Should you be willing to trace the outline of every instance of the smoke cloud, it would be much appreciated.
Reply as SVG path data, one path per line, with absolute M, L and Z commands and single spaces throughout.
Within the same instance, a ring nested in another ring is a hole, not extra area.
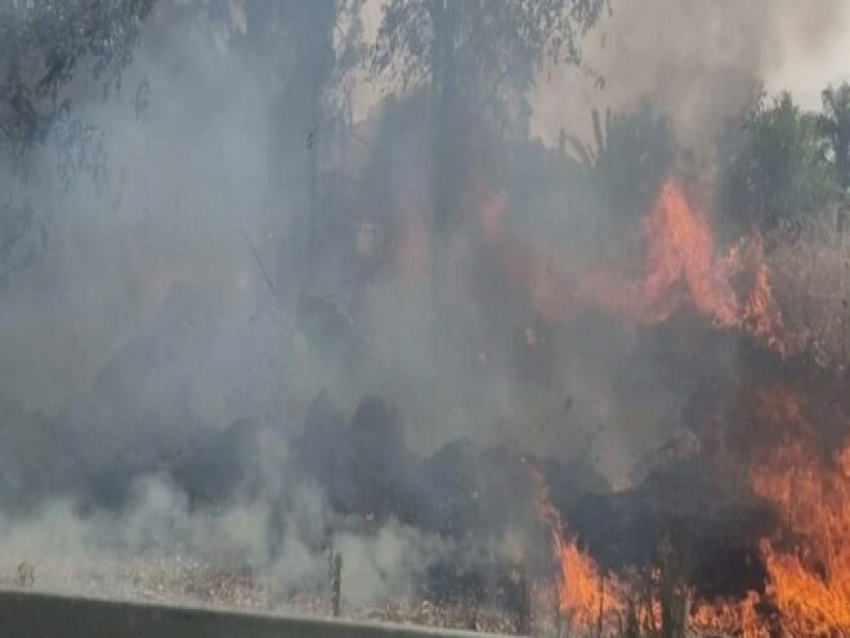
M 568 505 L 584 493 L 607 490 L 658 444 L 681 434 L 689 397 L 735 366 L 736 344 L 695 338 L 698 347 L 671 341 L 662 332 L 568 300 L 559 284 L 611 263 L 634 275 L 641 267 L 639 243 L 610 234 L 602 196 L 588 187 L 580 163 L 555 148 L 560 130 L 589 139 L 591 107 L 631 113 L 645 100 L 670 120 L 678 138 L 707 155 L 723 122 L 749 102 L 759 80 L 782 74 L 787 59 L 819 55 L 840 35 L 847 7 L 837 0 L 810 6 L 795 2 L 710 3 L 654 0 L 642 3 L 611 2 L 612 14 L 587 36 L 583 70 L 546 69 L 536 83 L 530 127 L 545 143 L 481 136 L 469 152 L 457 223 L 440 254 L 430 242 L 434 202 L 428 94 L 398 95 L 365 109 L 378 90 L 363 86 L 349 132 L 302 109 L 307 77 L 329 77 L 327 59 L 298 50 L 297 28 L 268 39 L 241 2 L 223 3 L 223 16 L 206 9 L 187 17 L 183 2 L 161 2 L 150 19 L 117 99 L 78 95 L 79 112 L 103 131 L 110 168 L 102 184 L 80 179 L 67 186 L 51 173 L 49 157 L 36 156 L 36 178 L 25 188 L 4 172 L 3 190 L 19 193 L 48 221 L 46 246 L 33 264 L 14 273 L 0 296 L 0 582 L 9 585 L 22 560 L 33 564 L 43 587 L 150 598 L 149 583 L 162 583 L 173 600 L 202 600 L 179 579 L 194 568 L 247 574 L 266 596 L 250 603 L 263 608 L 305 592 L 327 593 L 329 551 L 344 556 L 343 598 L 361 607 L 414 593 L 434 563 L 450 562 L 464 533 L 486 529 L 485 552 L 509 562 L 540 551 L 531 498 L 522 479 L 536 462 L 558 481 L 552 493 Z M 451 276 L 437 292 L 433 283 L 435 254 Z M 642 203 L 622 214 L 637 237 Z M 323 3 L 303 3 L 305 15 L 319 21 Z M 363 20 L 372 31 L 376 4 L 367 2 Z M 683 319 L 701 338 L 703 321 Z M 320 213 L 306 223 L 312 196 Z M 373 488 L 391 503 L 359 493 Z M 314 256 L 302 255 L 315 234 Z
M 804 103 L 811 107 L 819 104 L 819 91 L 834 77 L 819 77 L 814 85 L 812 75 L 818 71 L 818 61 L 838 54 L 847 24 L 847 6 L 840 2 L 825 2 L 813 6 L 792 2 L 720 2 L 708 4 L 657 0 L 648 3 L 610 2 L 611 15 L 586 42 L 584 57 L 587 72 L 550 68 L 539 81 L 535 105 L 534 129 L 545 139 L 556 143 L 561 126 L 569 133 L 580 132 L 585 139 L 593 137 L 588 114 L 591 107 L 622 112 L 632 109 L 644 98 L 672 119 L 679 138 L 699 149 L 712 142 L 724 120 L 746 106 L 763 84 L 772 90 L 799 90 Z

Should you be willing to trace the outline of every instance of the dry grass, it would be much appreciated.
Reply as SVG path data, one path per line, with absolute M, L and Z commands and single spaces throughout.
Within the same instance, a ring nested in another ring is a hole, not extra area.
M 93 564 L 76 562 L 41 562 L 37 565 L 38 579 L 21 583 L 19 572 L 9 570 L 0 571 L 0 588 L 26 588 L 38 591 L 161 604 L 199 606 L 254 612 L 290 614 L 324 617 L 333 616 L 333 600 L 329 593 L 284 590 L 262 577 L 220 569 L 191 558 L 174 556 L 100 562 Z M 347 603 L 343 595 L 340 614 L 343 618 L 392 622 L 404 624 L 511 634 L 516 633 L 518 618 L 509 610 L 479 607 L 471 602 L 438 604 L 426 599 L 388 601 L 367 607 L 356 607 Z M 534 594 L 532 618 L 536 635 L 550 635 L 553 626 L 551 600 L 545 590 L 539 589 Z M 28 570 L 34 569 L 33 563 L 26 563 Z
M 782 313 L 785 328 L 801 349 L 823 367 L 845 370 L 850 362 L 850 255 L 850 243 L 833 241 L 816 236 L 806 238 L 784 239 L 775 242 L 767 257 L 773 293 Z

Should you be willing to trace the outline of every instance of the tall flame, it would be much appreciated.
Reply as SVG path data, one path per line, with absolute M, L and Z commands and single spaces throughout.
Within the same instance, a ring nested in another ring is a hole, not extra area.
M 647 249 L 639 278 L 619 272 L 608 264 L 588 269 L 578 276 L 552 272 L 551 268 L 541 268 L 530 251 L 510 241 L 503 226 L 507 198 L 481 193 L 478 197 L 479 221 L 485 243 L 499 255 L 508 280 L 528 291 L 537 312 L 550 321 L 566 321 L 580 308 L 597 308 L 628 320 L 647 325 L 663 322 L 681 307 L 689 305 L 710 318 L 719 327 L 745 330 L 782 355 L 789 353 L 791 341 L 784 328 L 781 314 L 772 294 L 769 269 L 764 261 L 762 242 L 758 234 L 734 246 L 724 255 L 718 255 L 713 232 L 707 219 L 693 210 L 680 186 L 671 178 L 663 184 L 655 206 L 640 226 Z M 733 281 L 747 278 L 750 283 L 745 292 L 738 294 Z
M 723 256 L 718 256 L 712 229 L 707 220 L 692 209 L 680 187 L 671 179 L 663 185 L 655 207 L 641 225 L 647 248 L 643 278 L 630 281 L 603 269 L 593 272 L 582 278 L 582 299 L 649 325 L 662 322 L 683 305 L 690 304 L 699 312 L 710 317 L 715 325 L 722 328 L 737 328 L 747 331 L 784 355 L 787 341 L 780 312 L 773 297 L 768 266 L 764 263 L 761 238 L 756 234 L 746 242 L 735 245 Z M 743 274 L 749 275 L 750 283 L 748 292 L 739 299 L 732 281 Z
M 731 326 L 739 322 L 740 310 L 729 282 L 724 260 L 716 260 L 713 235 L 707 221 L 692 211 L 681 189 L 672 181 L 667 181 L 663 186 L 655 209 L 642 226 L 649 245 L 646 276 L 642 283 L 642 294 L 650 321 L 660 321 L 666 319 L 674 308 L 664 301 L 675 286 L 683 283 L 696 309 L 713 317 L 720 326 Z
M 756 392 L 753 399 L 759 424 L 772 427 L 770 449 L 755 465 L 750 475 L 753 491 L 774 506 L 782 523 L 780 535 L 762 539 L 760 547 L 767 574 L 765 593 L 750 592 L 742 601 L 700 600 L 690 591 L 692 605 L 687 625 L 695 632 L 739 635 L 756 638 L 771 635 L 764 609 L 774 609 L 773 623 L 787 636 L 850 636 L 850 439 L 829 455 L 817 443 L 816 429 L 810 423 L 803 398 L 779 386 Z M 616 636 L 616 627 L 622 627 L 630 602 L 639 599 L 633 587 L 613 574 L 603 572 L 588 554 L 580 550 L 574 537 L 564 534 L 562 521 L 539 477 L 538 508 L 539 517 L 549 525 L 553 552 L 559 571 L 558 592 L 561 612 L 575 631 Z M 659 626 L 660 614 L 655 606 L 637 611 L 640 627 Z
M 751 592 L 741 601 L 709 601 L 693 599 L 688 624 L 692 631 L 760 637 L 774 635 L 778 624 L 783 636 L 850 636 L 850 435 L 835 453 L 826 454 L 808 417 L 805 400 L 781 387 L 755 393 L 753 400 L 758 423 L 779 424 L 775 432 L 769 432 L 769 451 L 758 458 L 749 475 L 753 492 L 776 507 L 783 533 L 761 540 L 760 548 L 768 576 L 764 593 Z M 531 254 L 510 243 L 501 225 L 506 199 L 491 199 L 482 214 L 485 241 L 501 254 L 509 280 L 526 288 L 537 310 L 548 320 L 567 320 L 578 308 L 593 307 L 644 325 L 662 322 L 686 304 L 710 319 L 719 328 L 742 330 L 783 356 L 803 350 L 806 336 L 788 331 L 771 288 L 771 274 L 758 233 L 719 255 L 709 221 L 691 208 L 681 188 L 670 179 L 663 186 L 656 204 L 641 226 L 646 249 L 641 276 L 626 276 L 608 266 L 593 268 L 576 277 L 541 272 Z M 631 583 L 602 570 L 565 530 L 562 519 L 550 501 L 541 477 L 535 474 L 538 485 L 538 515 L 548 524 L 559 577 L 558 592 L 560 612 L 576 631 L 598 635 L 617 635 L 634 600 L 641 600 Z M 659 627 L 660 613 L 654 603 L 636 613 L 641 627 Z
M 823 636 L 850 635 L 850 479 L 846 464 L 850 454 L 850 444 L 846 444 L 831 458 L 823 454 L 816 445 L 810 424 L 806 421 L 801 399 L 785 394 L 784 419 L 795 418 L 801 430 L 776 446 L 752 472 L 752 481 L 755 492 L 775 505 L 790 539 L 764 539 L 762 549 L 769 576 L 767 593 L 779 610 L 783 629 L 790 635 Z M 765 408 L 778 409 L 775 402 Z M 788 413 L 789 402 L 794 412 Z
M 625 608 L 622 593 L 623 588 L 615 575 L 604 573 L 587 553 L 580 550 L 575 537 L 564 535 L 562 518 L 551 502 L 543 478 L 536 471 L 532 471 L 532 476 L 537 486 L 537 510 L 539 518 L 548 525 L 553 552 L 558 565 L 558 603 L 560 616 L 567 620 L 573 630 L 590 633 L 595 632 L 610 636 Z
M 649 597 L 633 583 L 628 583 L 613 573 L 603 571 L 590 556 L 579 548 L 576 537 L 565 534 L 562 518 L 550 501 L 548 491 L 541 475 L 532 470 L 532 476 L 537 486 L 536 506 L 539 518 L 548 526 L 552 550 L 558 570 L 557 590 L 559 614 L 575 635 L 621 636 L 628 623 L 630 611 L 638 629 L 653 634 L 662 624 L 661 602 L 651 591 Z M 760 597 L 752 592 L 743 602 L 699 601 L 692 609 L 687 626 L 698 632 L 738 633 L 746 638 L 767 638 L 768 634 L 762 621 L 754 611 Z M 658 569 L 654 569 L 649 576 L 651 588 L 658 590 L 661 575 Z

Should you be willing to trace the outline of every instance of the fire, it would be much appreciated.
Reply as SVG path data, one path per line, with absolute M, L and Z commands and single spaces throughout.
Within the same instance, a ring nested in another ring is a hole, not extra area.
M 674 308 L 667 302 L 676 286 L 682 284 L 697 309 L 711 316 L 721 326 L 735 325 L 741 315 L 722 260 L 716 260 L 713 235 L 707 221 L 692 211 L 681 189 L 671 180 L 664 184 L 654 211 L 644 222 L 643 229 L 648 243 L 647 272 L 642 284 L 642 295 L 649 320 L 655 322 L 665 320 Z
M 753 492 L 773 505 L 779 517 L 781 533 L 761 540 L 760 547 L 767 574 L 764 593 L 751 592 L 742 600 L 701 601 L 692 590 L 685 593 L 692 603 L 688 620 L 689 629 L 698 635 L 719 633 L 757 638 L 770 635 L 769 626 L 779 627 L 784 636 L 829 636 L 850 635 L 850 438 L 835 452 L 825 453 L 817 442 L 817 434 L 808 417 L 806 402 L 801 396 L 777 386 L 754 393 L 753 400 L 758 424 L 768 428 L 768 448 L 753 466 L 750 475 Z M 575 631 L 616 636 L 616 628 L 624 626 L 632 601 L 642 599 L 632 582 L 612 573 L 605 573 L 569 534 L 564 534 L 562 519 L 550 501 L 540 476 L 537 508 L 540 518 L 548 524 L 559 578 L 558 591 L 560 612 Z M 642 629 L 661 625 L 657 600 L 637 611 L 638 626 Z M 649 587 L 658 594 L 660 578 L 657 572 Z
M 689 627 L 696 633 L 708 635 L 740 635 L 746 638 L 766 638 L 770 635 L 764 621 L 757 612 L 757 607 L 761 601 L 761 597 L 755 592 L 750 592 L 743 601 L 718 601 L 710 604 L 699 603 L 693 608 L 689 623 Z
M 593 560 L 578 548 L 575 538 L 561 538 L 558 542 L 558 553 L 560 560 L 559 608 L 563 616 L 568 619 L 572 626 L 587 629 L 595 627 L 613 612 L 622 612 L 622 602 L 611 592 L 619 587 L 617 581 L 612 576 L 612 582 L 606 585 L 604 576 Z
M 747 241 L 739 243 L 730 249 L 724 261 L 724 266 L 730 277 L 749 275 L 751 280 L 749 291 L 735 321 L 731 325 L 744 329 L 772 349 L 784 356 L 798 348 L 793 344 L 795 340 L 785 328 L 781 312 L 774 298 L 770 280 L 770 270 L 765 261 L 763 241 L 761 235 L 756 232 Z
M 762 240 L 758 234 L 734 246 L 724 255 L 719 255 L 710 221 L 692 209 L 681 187 L 671 178 L 664 183 L 654 207 L 640 225 L 646 250 L 640 278 L 625 275 L 606 264 L 588 269 L 577 276 L 540 267 L 530 250 L 511 242 L 503 226 L 507 202 L 505 195 L 493 196 L 483 191 L 476 196 L 480 228 L 485 244 L 498 255 L 507 279 L 527 291 L 537 312 L 548 321 L 568 321 L 580 308 L 598 308 L 629 321 L 647 325 L 663 322 L 686 304 L 710 318 L 717 327 L 744 330 L 781 354 L 789 354 L 791 342 L 771 289 L 769 269 L 764 260 Z M 737 291 L 739 280 L 749 280 L 745 291 Z
M 758 638 L 775 634 L 794 636 L 850 636 L 850 434 L 836 450 L 826 452 L 817 427 L 812 423 L 805 399 L 781 386 L 755 391 L 750 400 L 757 427 L 766 427 L 766 442 L 748 458 L 750 486 L 754 494 L 774 506 L 781 531 L 761 540 L 759 547 L 767 575 L 763 592 L 752 591 L 742 600 L 701 600 L 683 585 L 680 593 L 690 602 L 687 626 L 697 634 L 727 634 Z M 661 323 L 686 304 L 710 319 L 717 328 L 744 331 L 781 356 L 802 352 L 808 336 L 788 330 L 771 286 L 771 271 L 758 233 L 732 246 L 724 255 L 718 251 L 709 220 L 693 210 L 679 185 L 668 179 L 661 191 L 656 204 L 641 226 L 646 249 L 640 277 L 628 277 L 608 267 L 594 268 L 574 277 L 541 272 L 529 254 L 511 245 L 501 226 L 506 200 L 493 200 L 483 216 L 485 240 L 499 247 L 511 281 L 524 286 L 538 311 L 549 320 L 564 320 L 580 308 L 597 308 L 643 325 Z M 558 511 L 552 506 L 540 475 L 535 475 L 539 487 L 537 508 L 540 519 L 548 525 L 559 579 L 558 594 L 560 614 L 578 634 L 617 635 L 633 615 L 641 631 L 655 632 L 661 617 L 658 595 L 662 577 L 642 575 L 642 582 L 603 570 L 567 532 Z M 645 600 L 647 588 L 653 592 L 637 609 L 633 602 Z M 845 416 L 844 427 L 850 432 L 850 419 Z
M 574 630 L 602 635 L 613 635 L 614 628 L 618 626 L 626 607 L 622 595 L 623 587 L 615 575 L 604 573 L 588 554 L 579 549 L 576 538 L 564 535 L 561 516 L 551 502 L 542 476 L 532 470 L 532 477 L 537 485 L 537 511 L 540 518 L 549 528 L 552 548 L 558 567 L 558 605 L 560 614 Z
M 646 324 L 661 323 L 687 302 L 701 313 L 710 317 L 717 327 L 745 330 L 781 354 L 786 354 L 786 337 L 781 315 L 772 294 L 769 270 L 763 259 L 762 241 L 758 234 L 732 247 L 725 256 L 718 256 L 712 229 L 707 220 L 691 208 L 681 188 L 672 180 L 668 180 L 663 186 L 654 209 L 641 225 L 647 249 L 643 278 L 629 282 L 604 270 L 593 273 L 583 279 L 583 298 L 595 300 L 596 304 Z M 743 275 L 748 275 L 751 281 L 747 295 L 737 295 L 733 281 Z
M 850 455 L 850 445 L 846 445 L 830 458 L 818 449 L 812 429 L 800 404 L 789 415 L 787 405 L 784 412 L 797 420 L 798 431 L 775 447 L 752 472 L 752 483 L 755 492 L 775 505 L 789 538 L 765 539 L 762 543 L 762 551 L 768 572 L 767 594 L 778 609 L 784 630 L 791 635 L 845 635 L 850 633 L 850 480 L 845 465 Z
M 537 515 L 549 528 L 551 546 L 558 570 L 557 588 L 559 613 L 570 629 L 578 635 L 621 636 L 631 616 L 639 632 L 654 634 L 662 623 L 661 603 L 656 594 L 660 587 L 661 573 L 657 567 L 644 577 L 644 583 L 624 581 L 614 573 L 605 573 L 590 556 L 579 548 L 575 536 L 565 535 L 562 518 L 549 499 L 548 491 L 540 475 L 532 470 L 532 477 L 537 485 Z M 755 610 L 760 598 L 752 592 L 744 601 L 699 602 L 692 609 L 688 621 L 689 628 L 699 632 L 737 633 L 748 638 L 767 638 L 767 633 Z M 647 581 L 651 592 L 648 599 L 646 595 Z
M 475 193 L 475 205 L 478 217 L 478 224 L 481 236 L 485 245 L 496 258 L 496 263 L 505 279 L 511 284 L 527 292 L 537 313 L 548 321 L 564 320 L 575 312 L 576 306 L 574 298 L 575 285 L 570 277 L 555 277 L 540 266 L 532 250 L 510 238 L 505 230 L 505 221 L 508 200 L 504 193 L 493 195 L 483 188 L 476 188 Z
M 850 479 L 850 442 L 846 442 L 844 446 L 842 451 L 837 455 L 837 460 L 845 478 Z

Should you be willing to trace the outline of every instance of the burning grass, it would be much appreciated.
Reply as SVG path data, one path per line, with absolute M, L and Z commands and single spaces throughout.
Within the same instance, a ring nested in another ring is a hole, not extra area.
M 779 241 L 765 260 L 776 291 L 777 301 L 789 330 L 796 334 L 811 356 L 821 367 L 845 370 L 850 362 L 850 256 L 850 244 L 815 238 L 794 241 Z
M 776 507 L 784 523 L 784 535 L 778 538 L 762 540 L 762 551 L 768 570 L 767 596 L 777 607 L 783 631 L 792 635 L 825 636 L 850 633 L 850 482 L 843 463 L 850 451 L 847 445 L 829 455 L 819 446 L 814 429 L 805 416 L 805 408 L 788 399 L 792 406 L 779 406 L 780 414 L 772 416 L 785 423 L 793 417 L 797 431 L 790 434 L 777 433 L 779 442 L 752 471 L 753 490 Z M 776 409 L 771 404 L 765 410 Z
M 509 241 L 501 227 L 506 199 L 485 194 L 478 196 L 479 218 L 484 240 L 500 256 L 507 280 L 527 290 L 537 312 L 548 321 L 569 321 L 583 308 L 599 309 L 638 325 L 655 325 L 665 321 L 681 308 L 689 306 L 711 319 L 717 328 L 743 331 L 783 356 L 799 351 L 810 334 L 796 325 L 792 331 L 785 325 L 782 312 L 774 297 L 771 266 L 766 262 L 762 237 L 756 233 L 741 240 L 723 254 L 718 248 L 710 219 L 692 208 L 683 190 L 672 177 L 663 184 L 655 205 L 640 227 L 645 248 L 643 261 L 636 276 L 608 263 L 590 266 L 580 273 L 553 272 L 551 268 L 540 268 L 531 254 Z
M 840 396 L 822 392 L 826 401 L 845 405 L 837 427 L 832 417 L 808 409 L 806 398 L 782 386 L 759 390 L 744 389 L 743 410 L 754 418 L 721 425 L 731 433 L 729 440 L 745 441 L 749 449 L 724 451 L 744 481 L 740 489 L 767 503 L 778 514 L 778 532 L 760 539 L 758 552 L 768 574 L 762 591 L 749 591 L 741 600 L 703 600 L 677 571 L 676 556 L 652 570 L 607 573 L 583 550 L 554 507 L 538 475 L 538 516 L 549 526 L 558 574 L 559 612 L 572 630 L 581 635 L 653 635 L 674 621 L 694 632 L 756 636 L 769 635 L 822 636 L 850 635 L 850 420 L 846 415 L 846 385 L 850 284 L 850 254 L 845 242 L 813 236 L 792 238 L 782 230 L 765 239 L 756 231 L 722 251 L 717 245 L 710 219 L 692 208 L 683 190 L 672 177 L 664 183 L 654 207 L 641 224 L 644 257 L 636 275 L 606 262 L 577 274 L 540 272 L 530 257 L 508 242 L 500 226 L 504 199 L 484 198 L 484 238 L 505 257 L 508 280 L 525 288 L 539 313 L 549 321 L 570 321 L 581 308 L 594 308 L 638 325 L 660 325 L 685 306 L 710 320 L 717 329 L 745 335 L 759 350 L 773 354 L 771 366 L 786 369 L 805 393 L 814 388 L 810 375 L 830 376 Z M 831 446 L 836 430 L 843 430 L 842 445 Z M 728 447 L 721 431 L 708 436 Z M 740 430 L 753 425 L 767 430 L 745 433 Z
M 755 392 L 751 401 L 765 444 L 754 454 L 754 463 L 749 475 L 752 492 L 770 504 L 779 514 L 780 524 L 775 534 L 761 538 L 760 551 L 767 573 L 764 591 L 750 591 L 741 600 L 708 600 L 700 598 L 674 552 L 661 543 L 654 568 L 642 572 L 625 567 L 621 573 L 607 573 L 580 546 L 550 502 L 546 487 L 538 475 L 538 515 L 549 527 L 558 574 L 559 609 L 571 630 L 585 636 L 655 635 L 661 628 L 677 622 L 697 635 L 742 635 L 837 636 L 850 634 L 850 477 L 847 470 L 850 444 L 829 453 L 819 443 L 817 427 L 811 423 L 804 399 L 790 391 L 776 387 Z
M 554 560 L 555 585 L 541 578 L 528 584 L 528 599 L 512 610 L 485 607 L 471 600 L 433 600 L 425 596 L 385 601 L 367 608 L 342 605 L 344 616 L 508 633 L 527 628 L 549 633 L 595 636 L 718 635 L 850 636 L 850 418 L 843 414 L 840 426 L 821 423 L 805 394 L 812 385 L 803 379 L 799 393 L 778 384 L 757 390 L 748 379 L 731 384 L 741 396 L 720 395 L 719 402 L 740 399 L 747 419 L 721 409 L 720 422 L 710 420 L 721 448 L 746 439 L 747 449 L 722 449 L 742 482 L 739 489 L 767 503 L 778 518 L 776 529 L 756 539 L 754 559 L 765 565 L 762 586 L 732 598 L 708 598 L 694 583 L 685 560 L 662 534 L 657 538 L 658 550 L 648 563 L 607 568 L 597 561 L 550 500 L 542 475 L 535 474 L 538 517 L 546 524 Z M 663 186 L 656 204 L 640 225 L 645 249 L 640 269 L 625 273 L 608 265 L 588 268 L 578 276 L 555 275 L 537 266 L 530 254 L 511 244 L 503 229 L 505 197 L 484 197 L 480 211 L 483 239 L 500 254 L 507 279 L 521 287 L 546 321 L 567 321 L 583 308 L 599 309 L 641 327 L 663 324 L 684 307 L 704 318 L 708 329 L 739 333 L 769 355 L 772 363 L 786 374 L 791 359 L 803 359 L 835 374 L 846 387 L 847 323 L 848 256 L 844 246 L 811 240 L 791 243 L 753 234 L 724 250 L 717 247 L 710 219 L 691 207 L 683 189 L 671 178 Z M 38 586 L 136 599 L 329 615 L 335 610 L 330 598 L 312 592 L 278 591 L 272 583 L 250 574 L 235 573 L 177 557 L 122 565 L 99 565 L 83 571 L 38 564 Z M 394 440 L 385 429 L 361 447 L 351 446 L 359 466 L 382 469 L 378 462 L 361 463 L 384 442 Z M 712 447 L 704 433 L 686 452 L 722 473 L 718 459 L 704 457 Z M 394 445 L 381 456 L 393 477 L 402 476 L 402 445 Z M 467 455 L 459 454 L 431 468 L 444 479 L 447 467 L 465 469 Z M 471 510 L 470 501 L 459 498 L 447 521 L 453 525 Z M 825 431 L 844 430 L 840 445 L 830 447 Z M 493 472 L 502 478 L 508 465 L 502 457 L 493 457 Z M 387 501 L 387 515 L 397 515 L 402 496 Z M 463 496 L 451 481 L 445 490 L 450 497 Z M 314 466 L 336 468 L 319 454 Z M 363 493 L 369 498 L 387 488 L 368 488 Z M 342 441 L 337 435 L 332 452 L 338 452 Z M 525 339 L 537 348 L 535 333 Z M 340 472 L 332 470 L 328 480 L 336 480 Z M 724 441 L 725 428 L 734 435 Z

